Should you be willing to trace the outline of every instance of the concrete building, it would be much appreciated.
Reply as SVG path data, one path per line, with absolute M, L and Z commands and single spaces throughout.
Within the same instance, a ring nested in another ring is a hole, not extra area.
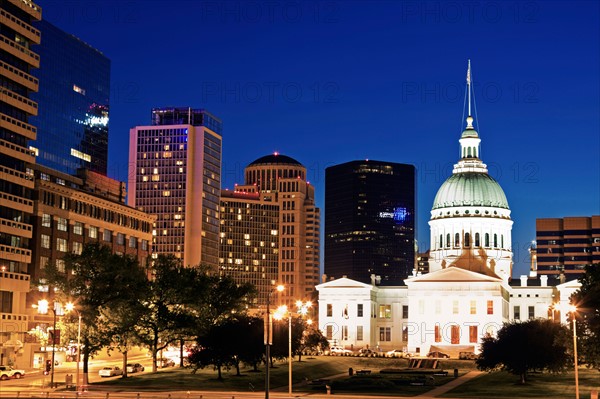
M 32 71 L 40 66 L 40 56 L 29 49 L 34 45 L 40 43 L 41 32 L 32 26 L 33 22 L 41 19 L 41 8 L 31 1 L 7 0 L 0 4 L 0 75 L 2 79 L 0 90 L 0 246 L 0 364 L 5 365 L 27 366 L 30 354 L 23 346 L 24 335 L 27 330 L 29 319 L 26 303 L 26 295 L 30 287 L 29 265 L 32 259 L 31 240 L 33 236 L 32 221 L 33 206 L 32 195 L 34 187 L 33 171 L 27 165 L 35 163 L 35 155 L 28 147 L 30 141 L 36 140 L 37 128 L 29 120 L 38 113 L 38 104 L 31 100 L 31 94 L 39 89 L 39 80 L 32 75 Z
M 276 153 L 259 158 L 248 165 L 245 170 L 245 185 L 236 185 L 235 192 L 256 196 L 259 203 L 273 205 L 273 211 L 278 212 L 278 224 L 276 229 L 268 229 L 268 234 L 277 237 L 278 241 L 273 253 L 278 255 L 277 283 L 288 287 L 279 295 L 280 301 L 290 306 L 298 300 L 313 300 L 316 294 L 315 287 L 319 282 L 320 270 L 320 209 L 316 207 L 314 187 L 306 179 L 306 168 L 293 158 Z M 230 258 L 243 259 L 241 254 L 228 253 L 220 259 L 221 264 L 228 264 Z M 222 240 L 232 239 L 241 232 L 222 231 Z M 242 233 L 248 233 L 247 227 L 238 226 Z M 270 284 L 269 277 L 266 273 L 262 278 Z M 255 244 L 259 235 L 267 233 L 264 231 L 252 239 Z M 255 266 L 248 263 L 248 267 Z
M 394 287 L 378 286 L 376 276 L 367 284 L 346 278 L 330 281 L 319 285 L 319 327 L 329 340 L 340 345 L 356 348 L 369 347 L 383 350 L 400 349 L 414 354 L 425 355 L 432 351 L 438 351 L 458 358 L 461 352 L 478 352 L 483 337 L 488 334 L 494 335 L 506 321 L 551 317 L 556 320 L 566 321 L 566 314 L 555 312 L 567 304 L 571 294 L 581 286 L 577 281 L 561 283 L 555 279 L 550 281 L 546 275 L 536 278 L 522 277 L 509 283 L 512 270 L 511 221 L 508 202 L 501 186 L 488 175 L 486 166 L 479 158 L 480 137 L 474 128 L 471 113 L 470 65 L 467 76 L 468 110 L 467 125 L 460 138 L 461 158 L 454 167 L 453 174 L 442 184 L 435 197 L 431 212 L 431 247 L 429 261 L 429 273 L 408 277 L 403 285 Z
M 400 285 L 405 278 L 409 276 L 414 268 L 416 240 L 416 168 L 412 165 L 370 160 L 349 162 L 327 168 L 325 184 L 325 243 L 324 272 L 328 278 L 337 278 L 345 276 L 368 284 L 371 274 L 377 275 L 381 285 Z
M 533 267 L 538 275 L 545 275 L 551 278 L 558 278 L 564 280 L 571 280 L 576 279 L 582 275 L 586 266 L 600 263 L 600 214 L 589 217 L 541 218 L 536 220 L 536 263 Z
M 152 110 L 152 126 L 136 126 L 130 130 L 128 195 L 128 205 L 157 216 L 153 229 L 153 258 L 160 254 L 172 254 L 183 261 L 184 266 L 208 265 L 216 270 L 218 266 L 219 224 L 219 202 L 221 178 L 221 121 L 204 110 L 187 108 L 157 108 Z
M 31 120 L 38 130 L 37 141 L 31 145 L 36 153 L 37 163 L 70 175 L 75 175 L 80 168 L 85 168 L 103 175 L 107 175 L 108 151 L 108 137 L 110 86 L 110 60 L 99 51 L 76 37 L 61 30 L 47 21 L 41 21 L 34 26 L 41 31 L 43 38 L 42 44 L 33 48 L 41 56 L 41 68 L 34 71 L 33 75 L 40 80 L 40 89 L 32 97 L 39 105 L 39 114 Z

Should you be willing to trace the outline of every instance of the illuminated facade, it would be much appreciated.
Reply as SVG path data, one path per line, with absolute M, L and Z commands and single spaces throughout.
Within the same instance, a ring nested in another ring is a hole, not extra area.
M 31 146 L 37 154 L 37 163 L 68 174 L 75 175 L 78 168 L 85 168 L 103 175 L 107 175 L 109 105 L 110 89 L 110 60 L 100 52 L 74 36 L 64 32 L 46 21 L 42 21 L 34 25 L 42 32 L 43 38 L 42 44 L 34 47 L 42 59 L 42 67 L 32 74 L 40 80 L 39 92 L 31 96 L 39 105 L 39 114 L 31 121 L 38 129 L 37 141 Z
M 366 283 L 370 283 L 372 274 L 379 278 L 382 285 L 401 285 L 404 278 L 410 275 L 414 267 L 415 251 L 415 217 L 416 171 L 413 165 L 368 160 L 364 161 L 354 161 L 326 168 L 325 195 L 325 264 L 324 271 L 328 278 L 339 278 L 343 276 Z
M 250 230 L 241 225 L 236 226 L 239 230 L 225 230 L 222 223 L 221 240 L 234 239 L 242 234 L 250 233 L 251 246 L 262 241 L 259 237 L 269 235 L 276 237 L 278 241 L 276 247 L 272 248 L 272 254 L 277 255 L 278 267 L 275 282 L 287 286 L 279 296 L 282 302 L 290 306 L 298 300 L 312 300 L 316 293 L 315 286 L 319 283 L 320 269 L 320 210 L 315 206 L 314 188 L 306 179 L 306 168 L 293 158 L 275 153 L 255 160 L 245 168 L 245 185 L 237 185 L 235 191 L 241 195 L 250 195 L 255 197 L 259 204 L 273 206 L 272 210 L 278 212 L 277 227 L 274 229 L 261 226 L 262 231 Z M 231 259 L 242 259 L 241 267 L 254 268 L 254 258 L 244 258 L 243 254 L 231 252 L 225 253 L 222 249 L 221 265 L 228 265 Z M 262 278 L 261 287 L 265 288 L 271 283 L 269 275 L 265 274 Z M 259 260 L 259 267 L 269 265 Z M 265 290 L 261 294 L 264 301 Z
M 0 4 L 0 74 L 1 78 L 0 97 L 0 288 L 0 364 L 13 364 L 19 367 L 29 366 L 29 348 L 23 348 L 24 334 L 27 330 L 29 318 L 26 306 L 26 295 L 30 287 L 29 265 L 32 259 L 31 240 L 33 236 L 32 221 L 33 206 L 32 195 L 34 187 L 33 173 L 29 165 L 35 163 L 35 156 L 28 148 L 28 142 L 36 140 L 37 130 L 30 120 L 38 113 L 38 104 L 30 99 L 39 87 L 39 80 L 32 75 L 34 69 L 40 67 L 40 56 L 29 49 L 35 44 L 40 44 L 41 32 L 32 26 L 33 22 L 41 19 L 41 8 L 32 2 L 17 0 L 6 0 Z
M 172 254 L 183 261 L 184 266 L 206 265 L 217 269 L 219 252 L 219 205 L 221 174 L 221 121 L 206 111 L 187 108 L 158 108 L 152 110 L 152 125 L 134 127 L 130 131 L 128 188 L 130 192 L 127 204 L 158 217 L 153 227 L 153 258 L 160 254 Z
M 536 241 L 537 247 L 535 255 L 538 261 L 533 265 L 539 275 L 546 275 L 551 278 L 561 278 L 561 275 L 566 280 L 571 280 L 581 277 L 585 271 L 585 266 L 600 263 L 600 214 L 589 217 L 545 218 L 536 220 Z
M 220 217 L 219 273 L 233 278 L 237 283 L 250 283 L 254 285 L 257 291 L 256 300 L 252 306 L 257 308 L 266 305 L 268 295 L 273 288 L 272 281 L 279 282 L 279 221 L 280 211 L 279 204 L 262 200 L 259 193 L 248 193 L 223 190 L 221 194 Z

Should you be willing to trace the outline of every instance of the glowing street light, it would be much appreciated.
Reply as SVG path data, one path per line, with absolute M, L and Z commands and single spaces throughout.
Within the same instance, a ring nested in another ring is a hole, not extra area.
M 284 285 L 278 285 L 274 290 L 270 290 L 267 299 L 267 309 L 265 317 L 265 351 L 266 361 L 265 384 L 265 399 L 269 399 L 270 375 L 270 346 L 272 343 L 272 338 L 271 334 L 272 322 L 270 310 L 270 297 L 274 291 L 282 292 L 284 289 Z
M 80 364 L 81 343 L 81 329 L 82 317 L 80 312 L 76 310 L 73 303 L 70 302 L 66 304 L 66 308 L 67 312 L 76 311 L 78 316 L 78 324 L 77 347 L 77 355 L 76 378 L 76 391 L 78 394 L 79 390 Z
M 578 370 L 578 364 L 577 345 L 576 322 L 576 317 L 577 307 L 573 305 L 569 306 L 569 310 L 572 316 L 573 330 L 574 355 L 574 359 L 575 381 L 575 387 L 576 399 L 579 399 L 579 393 Z
M 51 367 L 51 376 L 50 387 L 53 388 L 54 386 L 54 380 L 55 358 L 55 354 L 56 348 L 55 350 L 56 334 L 56 318 L 57 314 L 56 307 L 56 302 L 53 302 L 52 310 L 53 314 L 52 344 Z M 37 308 L 39 314 L 48 314 L 49 306 L 49 300 L 43 299 L 38 301 Z

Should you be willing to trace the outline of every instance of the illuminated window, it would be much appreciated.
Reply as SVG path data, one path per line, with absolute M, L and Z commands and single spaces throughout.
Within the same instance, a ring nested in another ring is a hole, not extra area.
M 73 91 L 74 91 L 80 94 L 85 95 L 86 93 L 85 89 L 82 88 L 74 84 L 73 85 Z
M 68 227 L 68 224 L 66 219 L 64 218 L 58 218 L 57 223 L 57 230 L 62 231 L 67 231 Z
M 68 250 L 67 239 L 57 238 L 57 243 L 56 247 L 57 251 L 63 252 L 67 252 Z
M 476 314 L 476 302 L 475 300 L 471 300 L 470 303 L 470 314 Z
M 83 247 L 83 243 L 79 242 L 73 242 L 72 245 L 73 251 L 72 251 L 74 254 L 81 255 Z
M 98 228 L 94 226 L 90 226 L 89 229 L 89 237 L 95 239 L 99 238 L 98 237 Z
M 454 300 L 453 303 L 453 314 L 458 314 L 459 312 L 459 305 L 458 300 Z
M 392 312 L 391 305 L 379 305 L 379 317 L 382 318 L 391 318 L 392 314 Z
M 244 234 L 244 238 L 245 240 L 249 240 L 250 238 L 250 234 Z
M 494 314 L 493 309 L 493 300 L 488 300 L 487 303 L 487 313 L 488 315 L 492 315 Z
M 380 327 L 379 330 L 379 341 L 383 342 L 387 342 L 391 341 L 391 327 Z
M 363 326 L 357 326 L 356 338 L 358 342 L 363 340 Z
M 83 233 L 83 224 L 80 222 L 75 222 L 73 228 L 73 233 L 77 235 L 82 235 Z
M 440 328 L 439 324 L 436 323 L 434 327 L 434 339 L 436 343 L 441 342 L 441 335 Z
M 460 342 L 460 330 L 458 325 L 455 324 L 451 326 L 451 344 L 459 344 Z
M 469 342 L 472 343 L 477 343 L 478 331 L 478 330 L 477 326 L 469 326 Z
M 42 217 L 42 227 L 51 227 L 51 216 L 48 214 L 43 214 Z
M 43 248 L 50 249 L 50 237 L 51 236 L 42 234 L 41 237 L 41 247 Z
M 333 307 L 332 304 L 327 304 L 326 312 L 326 316 L 328 317 L 332 317 L 333 309 L 332 311 Z

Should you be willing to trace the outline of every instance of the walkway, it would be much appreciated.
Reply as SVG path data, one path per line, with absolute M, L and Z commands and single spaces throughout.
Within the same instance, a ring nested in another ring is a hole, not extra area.
M 445 393 L 462 384 L 482 374 L 482 372 L 473 370 L 445 384 L 423 394 L 416 397 L 419 398 L 434 398 Z

